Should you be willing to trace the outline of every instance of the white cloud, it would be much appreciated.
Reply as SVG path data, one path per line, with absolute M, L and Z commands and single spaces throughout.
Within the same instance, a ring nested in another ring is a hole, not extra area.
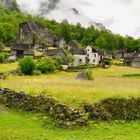
M 140 10 L 140 1 L 138 0 L 60 0 L 60 2 L 57 6 L 57 9 L 54 10 L 47 15 L 48 18 L 56 19 L 56 20 L 60 21 L 66 18 L 71 22 L 75 23 L 79 21 L 80 22 L 84 25 L 88 23 L 90 19 L 96 22 L 100 22 L 104 24 L 109 29 L 115 33 L 118 33 L 123 35 L 127 34 L 136 37 L 140 37 Z M 39 2 L 44 0 L 17 0 L 20 5 L 22 10 L 27 11 L 33 14 L 37 14 L 39 9 Z M 73 15 L 70 11 L 71 8 L 75 8 L 78 9 L 81 14 L 81 16 L 77 17 Z

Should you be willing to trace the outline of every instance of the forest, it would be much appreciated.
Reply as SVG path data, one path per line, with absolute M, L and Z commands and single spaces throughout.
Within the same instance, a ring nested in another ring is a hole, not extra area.
M 51 31 L 53 32 L 53 34 L 59 37 L 63 37 L 67 43 L 71 40 L 77 40 L 81 45 L 81 47 L 84 47 L 88 45 L 95 46 L 93 47 L 101 50 L 105 50 L 115 52 L 117 52 L 121 50 L 126 49 L 130 52 L 135 51 L 139 52 L 140 50 L 140 39 L 135 39 L 132 37 L 127 35 L 124 37 L 118 34 L 113 34 L 111 31 L 107 30 L 100 30 L 102 31 L 95 29 L 93 25 L 87 28 L 83 27 L 82 27 L 80 23 L 75 24 L 77 25 L 69 24 L 67 20 L 64 20 L 60 23 L 57 22 L 53 20 L 44 19 L 38 16 L 33 16 L 24 14 L 17 10 L 0 5 L 0 44 L 2 44 L 5 46 L 10 47 L 15 39 L 19 31 L 19 24 L 23 22 L 23 21 L 30 20 L 37 21 L 41 23 L 45 26 Z

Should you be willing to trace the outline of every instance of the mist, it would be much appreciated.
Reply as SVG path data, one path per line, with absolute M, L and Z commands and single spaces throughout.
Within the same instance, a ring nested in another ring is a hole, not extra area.
M 49 19 L 54 19 L 59 22 L 60 22 L 65 19 L 66 19 L 71 23 L 76 23 L 80 21 L 81 25 L 88 27 L 86 26 L 92 25 L 90 24 L 96 25 L 95 22 L 100 23 L 107 27 L 106 28 L 111 30 L 112 32 L 121 34 L 122 35 L 127 35 L 125 34 L 135 37 L 140 37 L 140 17 L 139 19 L 140 13 L 140 1 L 138 0 L 17 0 L 17 1 L 20 6 L 21 11 L 34 15 L 38 15 Z

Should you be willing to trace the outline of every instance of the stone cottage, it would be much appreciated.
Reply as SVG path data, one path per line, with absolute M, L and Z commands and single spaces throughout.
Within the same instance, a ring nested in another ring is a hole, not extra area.
M 96 49 L 91 47 L 92 46 L 87 46 L 86 49 L 86 63 L 92 65 L 98 65 L 101 61 L 103 58 L 103 53 L 100 51 Z
M 125 57 L 124 62 L 124 64 L 132 67 L 139 68 L 140 68 L 140 53 L 134 53 L 132 54 L 127 57 Z
M 20 24 L 19 29 L 19 34 L 11 47 L 10 58 L 8 59 L 13 60 L 15 60 L 23 57 L 24 56 L 34 56 L 35 51 L 43 51 L 48 47 L 50 47 L 54 45 L 54 38 L 51 32 L 41 24 L 37 22 L 27 21 L 25 22 Z
M 76 68 L 76 66 L 89 64 L 90 65 L 98 65 L 101 61 L 103 58 L 103 53 L 100 51 L 91 47 L 92 46 L 87 46 L 85 49 L 81 48 L 79 43 L 78 42 L 73 40 L 72 42 L 71 40 L 68 46 L 70 47 L 68 47 L 70 52 L 73 54 L 74 58 L 73 66 L 75 66 Z
M 69 65 L 69 62 L 66 54 L 64 50 L 60 48 L 56 48 L 58 49 L 46 50 L 48 51 L 44 52 L 43 57 L 49 56 L 53 59 L 55 59 L 59 56 L 61 56 L 61 57 L 63 60 L 63 64 L 60 66 L 62 66 L 64 70 L 68 69 Z
M 80 44 L 75 40 L 73 40 L 69 42 L 68 47 L 68 51 L 71 52 L 74 57 L 73 67 L 74 65 L 75 67 L 81 65 L 85 65 L 86 63 L 86 51 L 84 49 L 80 48 Z

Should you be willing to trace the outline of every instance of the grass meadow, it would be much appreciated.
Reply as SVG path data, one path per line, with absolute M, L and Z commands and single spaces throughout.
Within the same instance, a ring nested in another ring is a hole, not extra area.
M 111 97 L 116 97 L 118 98 L 123 97 L 128 98 L 133 97 L 135 98 L 140 97 L 140 77 L 138 76 L 134 76 L 133 78 L 133 75 L 139 75 L 140 73 L 140 69 L 132 68 L 128 67 L 112 66 L 111 68 L 105 69 L 99 68 L 95 68 L 91 69 L 94 79 L 93 81 L 82 81 L 76 80 L 76 75 L 79 73 L 75 72 L 57 72 L 53 74 L 36 76 L 11 76 L 7 79 L 3 80 L 0 80 L 0 87 L 4 87 L 19 91 L 24 91 L 30 94 L 35 95 L 42 93 L 56 97 L 62 102 L 65 103 L 72 105 L 78 105 L 82 103 L 83 102 L 88 102 L 90 103 L 97 102 L 103 99 Z M 0 65 L 0 71 L 6 71 L 14 69 L 16 69 L 17 65 L 17 63 L 13 63 L 11 64 L 4 64 Z
M 116 97 L 120 98 L 122 97 L 126 98 L 135 97 L 135 98 L 140 97 L 140 69 L 125 67 L 112 66 L 112 67 L 107 69 L 95 68 L 91 69 L 94 79 L 93 81 L 80 81 L 76 80 L 77 72 L 57 72 L 53 74 L 36 76 L 14 76 L 10 75 L 6 80 L 0 80 L 0 87 L 10 88 L 14 90 L 20 91 L 24 91 L 30 94 L 35 95 L 42 93 L 56 97 L 63 103 L 69 104 L 73 106 L 79 106 L 83 102 L 87 102 L 91 103 L 98 102 L 103 99 L 111 97 Z M 51 125 L 51 121 L 48 120 L 44 128 L 42 120 L 40 120 L 38 114 L 16 112 L 12 110 L 9 110 L 0 105 L 0 139 L 3 140 L 140 140 L 140 121 L 124 122 L 120 122 L 116 121 L 111 123 L 105 122 L 90 122 L 91 124 L 87 127 L 70 130 L 57 128 Z M 12 63 L 10 64 L 0 64 L 0 71 L 6 72 L 7 71 L 16 69 L 18 63 Z
M 140 138 L 140 121 L 138 121 L 127 123 L 122 123 L 124 122 L 118 123 L 117 122 L 111 123 L 107 123 L 103 122 L 99 123 L 93 123 L 90 127 L 86 128 L 82 128 L 73 130 L 66 130 L 62 129 L 54 128 L 49 125 L 45 126 L 47 127 L 42 127 L 42 123 L 36 119 L 36 115 L 30 114 L 17 113 L 9 110 L 4 112 L 0 112 L 0 139 L 3 140 L 139 140 Z M 4 108 L 0 107 L 0 111 Z

